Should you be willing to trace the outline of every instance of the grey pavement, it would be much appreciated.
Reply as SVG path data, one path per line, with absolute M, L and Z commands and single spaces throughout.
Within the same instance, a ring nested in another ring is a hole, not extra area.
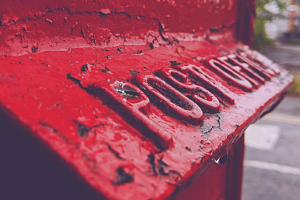
M 243 183 L 243 189 L 242 200 L 300 200 L 300 97 L 291 96 L 287 96 L 279 106 L 271 113 L 250 127 L 246 132 L 246 142 Z M 300 46 L 288 45 L 277 43 L 275 47 L 262 51 L 265 55 L 275 62 L 281 65 L 290 71 L 295 73 L 300 74 Z
M 282 44 L 277 42 L 274 47 L 265 49 L 262 52 L 262 53 L 275 62 L 289 69 L 294 70 L 292 67 L 300 68 L 300 46 L 298 45 L 292 45 Z
M 243 194 L 242 200 L 300 200 L 300 97 L 295 97 L 287 96 L 275 111 L 273 112 L 275 116 L 281 116 L 281 118 L 270 119 L 266 117 L 258 121 L 254 126 L 261 127 L 268 125 L 279 127 L 278 138 L 272 149 L 267 150 L 246 146 L 245 155 L 245 161 L 258 161 L 262 163 L 262 168 L 260 165 L 256 166 L 250 166 L 244 165 Z M 294 174 L 289 171 L 285 172 L 281 170 L 277 171 L 273 168 L 263 166 L 264 163 L 278 164 L 279 166 L 290 167 L 298 169 L 299 174 Z M 299 123 L 296 121 L 292 123 L 286 122 L 283 119 L 288 116 L 294 116 L 294 118 L 299 119 Z
M 246 142 L 242 200 L 300 200 L 300 97 L 287 96 L 279 106 L 268 116 L 260 120 L 251 128 L 246 131 Z M 286 45 L 277 43 L 275 47 L 262 51 L 265 55 L 275 62 L 281 65 L 290 71 L 295 73 L 300 74 L 300 46 Z M 252 131 L 258 131 L 260 135 Z M 261 138 L 265 138 L 264 142 Z M 259 143 L 259 145 L 254 144 Z

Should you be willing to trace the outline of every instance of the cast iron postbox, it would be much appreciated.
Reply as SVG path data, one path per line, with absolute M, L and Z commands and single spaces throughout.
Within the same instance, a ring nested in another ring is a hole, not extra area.
M 146 1 L 118 0 L 109 1 L 99 0 L 22 0 L 1 1 L 0 14 L 0 82 L 1 134 L 1 199 L 188 199 L 240 199 L 244 142 L 243 133 L 248 126 L 277 105 L 293 81 L 292 77 L 286 70 L 247 46 L 251 43 L 254 12 L 254 1 L 222 0 L 153 0 Z

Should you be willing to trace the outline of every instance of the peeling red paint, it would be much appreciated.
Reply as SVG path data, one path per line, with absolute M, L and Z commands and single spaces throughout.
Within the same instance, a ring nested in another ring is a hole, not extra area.
M 238 1 L 179 1 L 136 1 L 52 1 L 48 2 L 28 0 L 22 2 L 23 10 L 13 6 L 14 1 L 5 1 L 0 9 L 1 17 L 0 36 L 0 106 L 3 111 L 59 156 L 102 196 L 111 199 L 156 199 L 173 198 L 177 195 L 212 163 L 213 159 L 217 157 L 242 135 L 244 130 L 281 99 L 293 80 L 292 76 L 284 69 L 256 52 L 250 51 L 248 47 L 236 41 L 235 35 L 238 30 Z
M 203 125 L 192 125 L 183 121 L 175 115 L 164 111 L 155 103 L 146 104 L 151 109 L 148 116 L 158 127 L 162 134 L 167 134 L 172 137 L 172 145 L 163 152 L 146 132 L 156 125 L 149 124 L 148 128 L 143 127 L 147 122 L 137 123 L 134 116 L 138 111 L 128 112 L 120 107 L 120 103 L 116 102 L 100 90 L 96 90 L 88 85 L 96 83 L 103 88 L 105 82 L 117 80 L 127 83 L 135 76 L 145 73 L 154 72 L 165 67 L 170 66 L 169 61 L 176 60 L 182 62 L 175 52 L 175 47 L 160 47 L 150 50 L 144 51 L 142 55 L 130 53 L 137 47 L 126 46 L 126 50 L 119 54 L 112 48 L 107 51 L 96 51 L 91 48 L 79 49 L 57 52 L 56 51 L 32 54 L 15 57 L 2 57 L 0 62 L 1 70 L 1 91 L 0 96 L 2 109 L 12 112 L 16 118 L 24 126 L 30 127 L 31 133 L 46 143 L 69 163 L 97 190 L 109 198 L 139 199 L 143 197 L 156 198 L 162 198 L 170 195 L 179 183 L 183 185 L 195 173 L 200 171 L 210 164 L 212 158 L 216 156 L 235 140 L 245 128 L 256 120 L 261 114 L 269 109 L 281 96 L 282 92 L 286 90 L 292 79 L 285 70 L 280 69 L 280 75 L 273 77 L 257 89 L 251 92 L 246 92 L 233 85 L 228 85 L 226 79 L 207 68 L 202 68 L 203 72 L 209 75 L 223 87 L 227 87 L 226 93 L 234 100 L 234 104 L 223 102 L 220 106 L 220 111 L 214 114 L 210 112 L 204 111 L 203 116 Z M 157 166 L 160 158 L 167 164 L 162 170 L 176 171 L 177 176 L 170 176 L 158 171 Z M 117 171 L 120 166 L 123 174 L 130 174 L 133 178 L 130 183 L 121 184 Z M 149 163 L 148 156 L 153 154 L 153 164 Z M 207 55 L 204 50 L 198 50 L 200 56 Z M 87 65 L 89 69 L 82 71 L 82 67 Z M 199 42 L 198 46 L 211 45 Z M 135 75 L 131 75 L 132 70 L 139 72 Z M 192 150 L 187 152 L 186 145 Z M 189 43 L 181 43 L 188 47 Z M 218 48 L 214 48 L 217 56 Z M 227 49 L 233 53 L 235 49 Z M 177 67 L 188 65 L 183 63 Z M 136 188 L 133 193 L 131 188 Z M 202 144 L 202 140 L 208 141 Z
M 187 38 L 203 37 L 206 33 L 210 33 L 214 34 L 229 31 L 234 33 L 237 20 L 237 4 L 234 0 L 208 1 L 191 1 L 187 2 L 183 1 L 133 1 L 129 0 L 115 1 L 92 1 L 56 0 L 47 2 L 36 0 L 25 0 L 21 2 L 15 1 L 5 1 L 1 3 L 0 14 L 0 44 L 2 49 L 2 53 L 9 54 L 19 54 L 30 53 L 33 46 L 38 47 L 39 51 L 65 49 L 90 45 L 97 47 L 102 47 L 115 45 L 128 44 L 154 43 L 157 45 L 160 43 L 167 43 L 177 41 L 177 37 Z

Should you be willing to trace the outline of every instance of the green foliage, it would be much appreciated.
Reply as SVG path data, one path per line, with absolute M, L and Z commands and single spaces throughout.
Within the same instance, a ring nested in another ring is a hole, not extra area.
M 265 30 L 264 26 L 266 19 L 261 18 L 257 18 L 256 20 L 255 18 L 254 30 L 253 47 L 255 49 L 259 51 L 260 51 L 265 47 L 274 45 L 273 44 L 273 40 L 269 38 L 268 37 Z
M 280 10 L 282 10 L 286 8 L 286 3 L 280 0 L 256 0 L 256 7 L 257 11 L 267 11 L 264 8 L 265 4 L 270 3 L 274 1 L 277 5 Z
M 263 11 L 264 9 L 264 5 L 270 2 L 268 1 L 270 0 L 257 0 L 256 3 L 256 9 L 259 11 Z
M 285 9 L 286 9 L 287 5 L 286 6 L 286 2 L 283 2 L 279 0 L 275 0 L 276 4 L 277 2 L 278 7 L 281 11 Z
M 292 86 L 291 86 L 289 90 L 289 94 L 296 95 L 300 95 L 300 75 L 295 73 L 291 73 L 294 75 L 294 82 Z
M 267 36 L 264 25 L 266 21 L 271 20 L 271 18 L 256 18 L 254 25 L 254 33 L 253 44 L 253 48 L 261 52 L 264 47 L 272 46 L 274 41 Z M 269 12 L 264 9 L 265 4 L 269 3 L 274 2 L 276 3 L 278 7 L 281 11 L 286 8 L 286 3 L 281 1 L 282 0 L 256 0 L 256 11 L 259 12 Z

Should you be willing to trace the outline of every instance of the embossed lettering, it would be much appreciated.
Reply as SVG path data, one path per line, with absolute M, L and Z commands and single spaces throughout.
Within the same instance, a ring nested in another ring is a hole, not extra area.
M 245 53 L 250 56 L 253 61 L 258 63 L 263 66 L 266 70 L 266 71 L 270 73 L 274 76 L 281 74 L 279 69 L 278 64 L 275 63 L 263 55 L 256 51 L 252 50 L 247 50 Z
M 221 101 L 225 100 L 227 102 L 231 104 L 235 103 L 234 102 L 234 100 L 231 96 L 229 91 L 220 84 L 215 81 L 214 80 L 213 78 L 208 75 L 203 73 L 200 67 L 198 67 L 194 65 L 186 65 L 188 66 L 183 66 L 179 68 L 181 71 L 188 75 L 195 84 L 204 86 L 206 89 L 214 93 L 214 95 L 218 95 L 219 96 Z
M 188 76 L 179 71 L 173 68 L 163 68 L 157 72 L 164 80 L 177 89 L 183 94 L 188 97 L 195 101 L 201 108 L 201 109 L 209 111 L 214 113 L 218 111 L 219 109 L 220 104 L 218 99 L 209 91 L 203 87 L 199 86 L 196 85 L 192 83 L 188 83 Z
M 222 76 L 229 81 L 233 83 L 238 87 L 246 91 L 252 91 L 253 87 L 251 83 L 235 71 L 226 65 L 222 64 L 222 63 L 215 59 L 211 59 L 207 61 L 207 66 L 211 67 L 214 71 L 216 71 Z
M 249 59 L 246 53 L 242 52 L 241 52 L 237 55 L 237 59 L 239 59 L 239 62 L 247 64 L 249 69 L 250 69 L 254 72 L 262 77 L 266 80 L 270 80 L 274 74 L 275 73 L 270 73 L 270 71 L 266 71 L 262 66 L 257 63 L 256 63 Z
M 234 54 L 222 57 L 218 57 L 217 60 L 218 60 L 238 73 L 246 79 L 256 88 L 258 88 L 263 82 L 264 84 L 264 79 L 249 69 L 249 65 L 245 63 L 241 63 L 237 60 L 236 55 L 232 55 Z
M 99 88 L 105 92 L 109 96 L 115 100 L 122 105 L 125 110 L 133 115 L 135 119 L 141 121 L 147 128 L 149 130 L 153 133 L 152 137 L 156 138 L 160 143 L 164 147 L 169 147 L 172 143 L 172 138 L 170 134 L 166 131 L 162 131 L 162 128 L 148 117 L 150 110 L 150 101 L 146 94 L 139 89 L 138 87 L 133 84 L 129 83 L 124 83 L 120 81 L 115 81 L 111 83 L 100 83 L 94 84 L 93 88 Z
M 131 81 L 138 86 L 150 97 L 152 97 L 155 102 L 159 104 L 163 107 L 169 112 L 173 114 L 177 117 L 190 123 L 197 125 L 201 124 L 202 122 L 203 113 L 199 106 L 191 100 L 182 94 L 177 90 L 158 77 L 151 74 L 147 75 L 148 74 L 137 74 Z

